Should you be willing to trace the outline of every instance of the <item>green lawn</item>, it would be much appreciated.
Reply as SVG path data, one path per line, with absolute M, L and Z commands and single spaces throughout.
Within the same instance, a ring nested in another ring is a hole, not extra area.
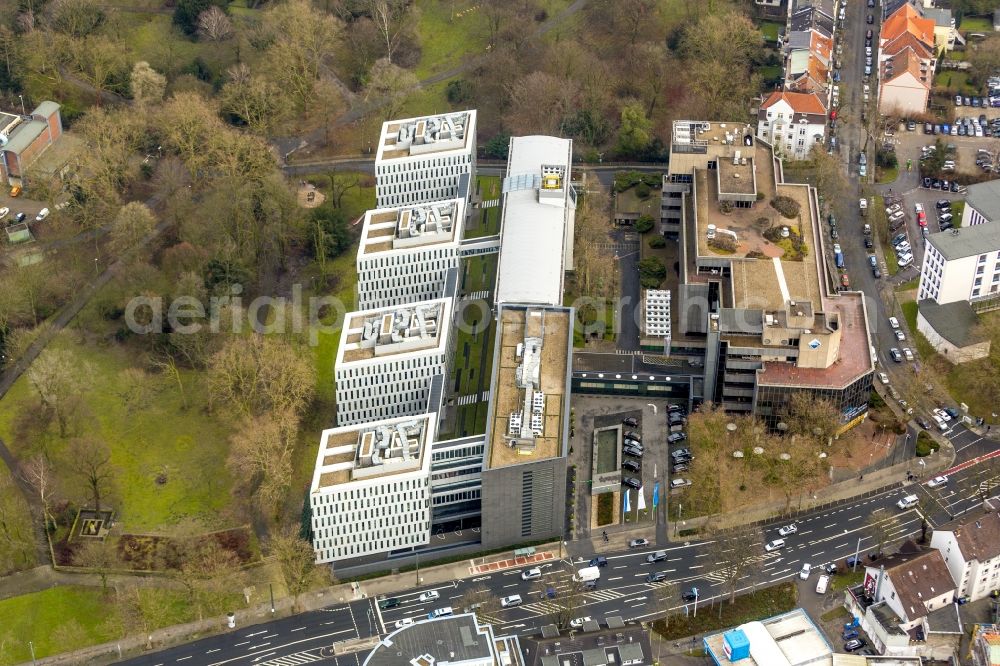
M 776 42 L 779 34 L 784 28 L 785 24 L 772 21 L 762 21 L 759 26 L 761 32 L 764 36 L 765 40 L 772 43 Z
M 971 32 L 976 33 L 984 33 L 988 34 L 992 33 L 993 29 L 992 21 L 986 18 L 974 17 L 963 17 L 959 27 L 962 33 L 967 33 Z
M 919 276 L 918 276 L 900 285 L 896 288 L 896 291 L 901 292 L 909 291 L 917 289 L 919 285 Z
M 962 218 L 964 213 L 965 201 L 953 201 L 951 210 L 953 216 L 952 223 L 955 228 L 961 227 Z
M 864 567 L 859 564 L 858 571 L 853 572 L 849 569 L 844 573 L 839 573 L 831 577 L 830 587 L 830 591 L 837 592 L 861 584 L 864 578 Z
M 897 179 L 899 170 L 898 167 L 888 168 L 876 167 L 876 172 L 877 182 L 881 184 L 892 183 Z
M 124 372 L 139 365 L 141 357 L 137 350 L 115 345 L 101 346 L 78 342 L 76 335 L 64 331 L 49 347 L 70 351 L 80 364 L 87 364 L 86 390 L 81 394 L 80 434 L 99 438 L 109 445 L 116 474 L 115 506 L 122 528 L 128 531 L 153 531 L 185 519 L 201 520 L 208 527 L 231 526 L 231 520 L 223 516 L 230 503 L 231 480 L 224 464 L 232 425 L 219 414 L 209 414 L 203 409 L 208 399 L 197 372 L 181 371 L 189 408 L 184 409 L 181 391 L 166 376 L 150 376 L 143 382 L 147 398 L 128 409 L 121 398 L 131 385 Z M 37 410 L 39 401 L 25 373 L 0 402 L 0 434 L 16 454 L 23 457 L 44 449 L 56 459 L 63 481 L 77 491 L 80 485 L 72 473 L 72 462 L 64 459 L 68 440 L 60 438 L 55 427 L 28 441 L 16 425 L 16 415 Z M 155 478 L 165 472 L 168 482 L 158 486 Z
M 662 620 L 653 621 L 652 629 L 666 641 L 723 629 L 755 620 L 759 620 L 788 611 L 796 607 L 797 597 L 795 584 L 786 582 L 778 585 L 764 588 L 758 588 L 755 594 L 744 594 L 737 597 L 734 604 L 730 604 L 726 598 L 721 604 L 721 618 L 718 607 L 710 609 L 706 600 L 700 603 L 698 616 L 679 614 L 672 615 L 667 623 Z
M 0 665 L 30 662 L 32 656 L 27 642 L 32 642 L 35 658 L 41 658 L 113 640 L 122 636 L 120 607 L 115 601 L 114 592 L 110 590 L 108 599 L 102 598 L 101 589 L 96 587 L 58 586 L 39 592 L 0 600 L 0 618 L 4 619 L 0 627 Z M 196 613 L 182 591 L 147 588 L 141 592 L 146 596 L 160 599 L 160 605 L 164 610 L 162 627 L 196 620 Z M 221 613 L 224 609 L 243 605 L 238 592 L 233 597 L 218 601 L 210 612 Z
M 420 36 L 421 58 L 414 72 L 421 79 L 460 64 L 465 57 L 483 53 L 487 44 L 488 36 L 485 18 L 480 10 L 480 4 L 472 0 L 450 0 L 446 2 L 432 0 L 418 2 L 416 33 Z
M 916 331 L 916 324 L 918 308 L 916 301 L 907 301 L 900 304 L 904 315 L 911 332 Z
M 498 234 L 500 230 L 501 207 L 499 205 L 488 208 L 479 209 L 473 212 L 470 219 L 465 228 L 462 238 L 476 238 Z M 501 179 L 495 176 L 478 176 L 477 183 L 482 200 L 498 199 L 500 197 Z
M 964 94 L 972 95 L 980 92 L 971 83 L 967 74 L 956 71 L 943 71 L 934 76 L 934 86 L 940 88 L 949 89 L 953 89 Z

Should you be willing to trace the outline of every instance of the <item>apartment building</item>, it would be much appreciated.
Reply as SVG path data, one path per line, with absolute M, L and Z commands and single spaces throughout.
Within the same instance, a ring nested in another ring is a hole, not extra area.
M 1000 666 L 1000 626 L 991 624 L 974 625 L 970 649 L 973 666 Z
M 365 556 L 427 544 L 430 537 L 430 449 L 435 433 L 436 414 L 421 414 L 335 428 L 323 431 L 310 492 L 311 523 L 314 547 L 318 563 Z
M 899 116 L 922 113 L 926 110 L 936 65 L 935 32 L 935 20 L 923 17 L 916 8 L 909 4 L 904 4 L 884 21 L 880 29 L 878 47 L 879 98 L 878 103 L 880 113 L 885 115 L 894 114 Z
M 383 124 L 375 163 L 376 185 L 376 204 L 377 208 L 411 205 L 458 197 L 462 182 L 474 183 L 476 168 L 476 110 L 458 112 L 392 121 Z
M 985 182 L 969 185 L 967 189 L 966 200 L 960 227 L 968 227 L 986 223 L 1000 221 L 1000 180 L 991 180 Z
M 680 284 L 675 302 L 676 317 L 672 327 L 672 346 L 684 349 L 687 355 L 703 354 L 704 378 L 695 387 L 695 398 L 713 402 L 732 412 L 755 413 L 774 426 L 786 415 L 793 395 L 804 392 L 830 401 L 839 409 L 844 429 L 865 417 L 874 374 L 864 300 L 859 293 L 838 289 L 824 262 L 824 231 L 819 228 L 818 198 L 811 187 L 783 183 L 770 145 L 756 137 L 749 125 L 676 121 L 673 127 L 669 172 L 666 183 L 680 204 Z M 799 212 L 794 220 L 782 216 L 766 202 L 780 196 L 796 202 Z M 790 251 L 775 246 L 784 238 Z
M 420 302 L 440 297 L 450 271 L 459 268 L 461 242 L 466 212 L 466 198 L 462 197 L 428 203 L 370 210 L 366 212 L 356 262 L 358 277 L 358 308 L 362 310 L 377 309 Z
M 548 136 L 511 137 L 506 177 L 502 187 L 503 197 L 499 263 L 497 275 L 496 303 L 557 305 L 562 304 L 565 272 L 573 268 L 573 240 L 575 223 L 576 193 L 571 184 L 572 141 Z
M 665 355 L 669 355 L 670 349 L 672 318 L 671 301 L 672 297 L 670 290 L 648 289 L 642 291 L 642 305 L 641 309 L 642 317 L 640 327 L 641 336 L 640 343 L 642 347 L 654 350 L 661 350 Z
M 995 510 L 983 511 L 975 510 L 935 529 L 931 539 L 931 547 L 940 552 L 955 584 L 957 597 L 967 597 L 972 601 L 986 597 L 994 590 L 1000 589 L 1000 515 Z
M 775 146 L 779 149 L 783 156 L 793 159 L 806 159 L 815 145 L 823 145 L 825 137 L 827 118 L 827 109 L 818 94 L 775 91 L 761 104 L 758 113 L 757 137 Z
M 338 425 L 344 426 L 402 416 L 411 416 L 437 410 L 437 405 L 429 403 L 434 378 L 447 376 L 452 356 L 453 298 L 442 298 L 408 305 L 350 313 L 345 317 L 336 362 L 335 376 Z
M 930 234 L 927 238 L 918 291 L 918 300 L 928 299 L 938 304 L 967 301 L 972 303 L 994 297 L 1000 292 L 1000 225 L 987 223 Z

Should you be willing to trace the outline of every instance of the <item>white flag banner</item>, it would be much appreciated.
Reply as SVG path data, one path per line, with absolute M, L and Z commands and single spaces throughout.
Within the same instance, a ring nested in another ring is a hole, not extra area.
M 644 487 L 640 487 L 638 491 L 638 502 L 637 506 L 639 511 L 646 510 L 646 505 L 644 495 Z

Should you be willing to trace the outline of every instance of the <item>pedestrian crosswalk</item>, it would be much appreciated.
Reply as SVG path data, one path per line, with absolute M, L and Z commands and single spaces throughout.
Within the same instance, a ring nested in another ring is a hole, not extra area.
M 490 292 L 487 290 L 477 291 L 471 292 L 462 297 L 462 300 L 489 300 Z
M 615 589 L 608 589 L 606 590 L 596 590 L 585 593 L 583 597 L 595 601 L 611 601 L 625 596 L 623 592 Z
M 636 350 L 628 350 L 616 349 L 615 352 L 618 355 L 639 355 L 643 352 Z
M 624 253 L 637 251 L 639 248 L 639 244 L 637 243 L 617 242 L 619 243 L 599 243 L 595 244 L 595 247 L 600 250 L 613 251 L 617 253 Z
M 323 660 L 324 657 L 311 651 L 306 651 L 267 660 L 261 663 L 261 666 L 296 666 L 302 664 L 310 663 Z
M 498 207 L 500 202 L 499 198 L 483 200 L 479 207 L 483 208 L 487 208 Z
M 457 406 L 463 406 L 472 404 L 478 402 L 488 402 L 489 398 L 489 391 L 483 391 L 483 393 L 458 396 L 455 401 Z

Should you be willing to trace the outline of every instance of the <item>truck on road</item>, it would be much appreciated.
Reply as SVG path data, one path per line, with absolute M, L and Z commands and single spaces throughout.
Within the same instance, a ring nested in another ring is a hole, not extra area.
M 580 568 L 573 577 L 574 581 L 581 582 L 586 582 L 598 580 L 600 577 L 600 569 L 596 566 Z

